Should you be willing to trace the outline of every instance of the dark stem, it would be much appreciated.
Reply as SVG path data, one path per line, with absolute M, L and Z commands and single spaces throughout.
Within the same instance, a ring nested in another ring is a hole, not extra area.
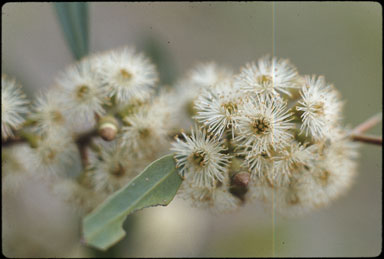
M 371 136 L 365 135 L 352 135 L 351 137 L 353 141 L 357 141 L 366 143 L 378 145 L 382 145 L 382 137 Z

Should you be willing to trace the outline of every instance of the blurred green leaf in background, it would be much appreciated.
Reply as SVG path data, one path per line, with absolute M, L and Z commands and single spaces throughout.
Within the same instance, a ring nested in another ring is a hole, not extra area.
M 78 60 L 87 55 L 89 51 L 89 32 L 88 9 L 88 4 L 85 2 L 55 2 L 54 5 L 65 37 L 74 57 Z

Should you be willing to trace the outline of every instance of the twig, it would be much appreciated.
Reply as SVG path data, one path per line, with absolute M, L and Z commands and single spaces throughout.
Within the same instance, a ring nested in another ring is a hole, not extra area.
M 4 140 L 3 138 L 2 141 L 2 147 L 6 147 L 11 146 L 15 144 L 27 143 L 26 142 L 26 140 L 22 138 L 18 137 L 20 136 L 15 136 L 17 137 L 8 138 Z
M 380 122 L 381 122 L 382 118 L 382 114 L 381 112 L 377 114 L 368 119 L 364 122 L 359 125 L 352 130 L 350 134 L 353 135 L 358 135 L 363 133 L 370 129 Z
M 373 144 L 378 145 L 382 145 L 382 137 L 375 136 L 363 135 L 363 133 L 367 131 L 379 123 L 382 119 L 382 114 L 381 112 L 373 116 L 357 126 L 352 130 L 350 132 L 348 135 L 353 141 L 357 141 L 365 143 Z
M 352 135 L 351 137 L 353 141 L 357 141 L 367 143 L 379 145 L 382 145 L 382 137 L 373 136 L 363 135 Z
M 83 167 L 84 168 L 86 168 L 88 164 L 89 160 L 88 159 L 88 153 L 87 148 L 90 143 L 90 142 L 93 137 L 98 135 L 98 133 L 96 129 L 94 129 L 90 131 L 78 136 L 75 141 L 79 150 Z

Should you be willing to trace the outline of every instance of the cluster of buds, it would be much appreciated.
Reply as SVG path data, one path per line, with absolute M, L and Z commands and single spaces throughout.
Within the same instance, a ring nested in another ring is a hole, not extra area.
M 179 173 L 184 179 L 179 195 L 191 201 L 194 206 L 209 208 L 217 212 L 230 211 L 247 202 L 259 200 L 283 213 L 296 215 L 325 205 L 347 191 L 353 181 L 356 171 L 356 144 L 349 139 L 341 123 L 342 104 L 339 94 L 333 86 L 327 83 L 322 76 L 301 76 L 288 60 L 265 57 L 256 62 L 245 65 L 238 73 L 212 63 L 198 65 L 188 76 L 179 82 L 180 88 L 187 89 L 181 94 L 187 102 L 194 125 L 188 134 L 183 132 L 172 145 Z

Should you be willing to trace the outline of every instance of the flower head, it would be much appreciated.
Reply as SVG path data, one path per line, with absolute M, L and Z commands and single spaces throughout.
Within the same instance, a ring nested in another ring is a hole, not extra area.
M 64 135 L 49 134 L 39 139 L 35 152 L 31 153 L 31 165 L 34 171 L 44 177 L 49 176 L 56 176 L 61 174 L 70 165 L 74 165 L 78 155 L 77 149 L 75 145 L 72 141 L 71 137 Z
M 65 109 L 62 108 L 66 106 L 61 103 L 60 93 L 57 88 L 53 88 L 44 93 L 37 97 L 36 101 L 33 106 L 34 112 L 30 117 L 37 122 L 34 129 L 39 135 L 51 135 L 55 133 L 61 134 L 61 133 L 65 132 L 67 124 L 67 120 L 64 113 Z
M 168 130 L 167 120 L 169 113 L 166 104 L 163 99 L 158 99 L 148 106 L 142 106 L 138 112 L 124 118 L 124 122 L 126 126 L 122 127 L 122 131 L 120 137 L 122 146 L 126 148 L 131 155 L 135 154 L 140 158 L 155 154 L 163 149 L 166 144 L 166 138 Z
M 107 101 L 107 94 L 104 88 L 103 89 L 92 67 L 92 60 L 85 59 L 67 69 L 57 80 L 57 84 L 62 92 L 61 97 L 68 111 L 68 115 L 73 123 L 74 124 L 86 124 L 94 126 L 95 122 L 95 115 L 102 115 L 105 113 L 103 106 Z
M 216 85 L 221 82 L 232 78 L 233 73 L 230 69 L 223 66 L 220 66 L 213 62 L 208 62 L 202 63 L 197 64 L 193 70 L 189 73 L 189 79 L 192 84 L 196 85 L 200 88 L 210 88 Z
M 118 189 L 124 185 L 138 173 L 137 163 L 127 157 L 123 149 L 115 142 L 107 142 L 101 141 L 96 144 L 99 148 L 100 152 L 99 154 L 92 152 L 90 154 L 90 163 L 88 167 L 91 183 L 94 187 L 96 191 L 104 192 L 108 194 Z
M 342 104 L 339 99 L 339 94 L 332 86 L 325 83 L 324 77 L 319 77 L 311 76 L 313 77 L 305 76 L 305 85 L 302 87 L 301 92 L 302 100 L 299 101 L 299 105 L 297 106 L 297 110 L 302 112 L 301 118 L 303 122 L 301 127 L 301 131 L 306 133 L 306 135 L 311 135 L 315 140 L 328 136 L 337 125 L 341 117 L 341 112 Z
M 289 130 L 293 128 L 293 124 L 289 122 L 291 114 L 286 111 L 285 108 L 286 104 L 280 99 L 270 99 L 259 96 L 255 99 L 251 98 L 247 101 L 245 101 L 241 107 L 241 115 L 237 118 L 237 123 L 239 134 L 235 139 L 239 144 L 240 147 L 244 149 L 250 148 L 257 153 L 268 152 L 270 148 L 277 149 L 287 145 L 292 137 L 292 135 Z
M 241 202 L 239 198 L 235 197 L 230 191 L 229 179 L 227 175 L 223 182 L 218 183 L 212 188 L 205 187 L 201 186 L 195 186 L 190 180 L 186 179 L 183 183 L 180 189 L 179 193 L 182 198 L 191 202 L 192 206 L 199 208 L 206 208 L 217 214 L 221 213 L 230 212 L 236 210 L 239 206 Z
M 219 136 L 223 134 L 226 129 L 230 129 L 232 133 L 232 137 L 234 137 L 236 122 L 235 118 L 238 116 L 238 108 L 242 101 L 242 96 L 241 92 L 233 87 L 232 81 L 227 80 L 220 83 L 213 88 L 204 89 L 202 93 L 195 102 L 195 107 L 197 114 L 194 118 L 198 121 L 206 126 L 209 131 Z
M 306 168 L 313 168 L 314 164 L 317 157 L 316 152 L 317 145 L 308 146 L 302 145 L 293 140 L 290 144 L 278 152 L 274 157 L 273 169 L 271 171 L 271 175 L 275 182 L 280 185 L 285 185 L 289 183 L 292 175 L 297 174 Z
M 136 53 L 134 49 L 126 47 L 117 51 L 113 51 L 94 57 L 95 66 L 95 70 L 99 77 L 110 97 L 115 96 L 117 102 L 124 103 L 129 102 L 130 100 L 135 98 L 144 99 L 148 98 L 151 94 L 153 88 L 158 79 L 158 75 L 154 66 L 142 53 Z
M 272 59 L 267 56 L 258 61 L 258 65 L 251 63 L 242 68 L 240 74 L 236 78 L 235 83 L 242 89 L 247 92 L 254 94 L 261 94 L 265 96 L 272 97 L 279 96 L 279 91 L 290 96 L 290 89 L 298 87 L 297 83 L 299 78 L 295 67 L 286 60 L 282 59 L 278 60 L 274 56 Z
M 2 138 L 5 139 L 10 136 L 12 136 L 12 129 L 17 129 L 26 120 L 22 117 L 29 112 L 27 105 L 30 102 L 28 102 L 25 96 L 20 89 L 15 80 L 10 79 L 4 75 L 2 75 L 1 90 L 1 100 L 2 134 Z
M 224 175 L 229 162 L 228 157 L 222 152 L 224 151 L 223 142 L 207 134 L 205 129 L 201 130 L 195 127 L 191 132 L 191 136 L 190 137 L 183 133 L 184 141 L 182 141 L 178 138 L 176 138 L 177 142 L 174 142 L 172 149 L 175 153 L 175 157 L 177 166 L 181 175 L 192 180 L 193 185 L 204 187 L 212 187 L 216 184 L 216 180 L 221 181 L 224 179 Z

